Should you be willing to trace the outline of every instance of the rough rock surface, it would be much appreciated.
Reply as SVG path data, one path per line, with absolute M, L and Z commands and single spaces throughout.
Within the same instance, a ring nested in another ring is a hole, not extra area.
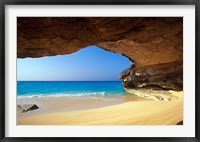
M 135 73 L 140 75 L 134 78 L 130 83 L 129 87 L 136 87 L 140 86 L 144 83 L 149 85 L 144 86 L 153 87 L 155 83 L 157 87 L 176 89 L 180 90 L 182 87 L 181 81 L 183 74 L 182 64 L 183 60 L 183 18 L 181 17 L 126 17 L 114 17 L 116 18 L 108 17 L 82 17 L 78 18 L 60 17 L 17 17 L 17 54 L 18 58 L 33 57 L 52 56 L 60 54 L 67 54 L 75 52 L 82 48 L 91 45 L 96 45 L 106 50 L 122 54 L 135 63 Z
M 151 65 L 143 67 L 140 67 L 140 71 L 139 72 L 135 71 L 135 69 L 131 67 L 123 71 L 119 76 L 120 79 L 123 79 L 123 86 L 129 88 L 134 88 L 136 89 L 145 88 L 149 89 L 148 88 L 156 90 L 175 90 L 179 91 L 183 90 L 183 67 L 182 62 L 171 62 L 173 63 L 168 63 L 156 65 Z
M 26 112 L 34 110 L 40 108 L 35 104 L 20 104 L 18 105 L 17 106 L 17 112 Z

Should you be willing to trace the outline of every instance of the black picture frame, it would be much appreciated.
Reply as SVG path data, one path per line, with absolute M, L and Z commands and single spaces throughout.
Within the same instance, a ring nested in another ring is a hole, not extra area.
M 110 141 L 108 142 L 120 141 L 152 142 L 158 142 L 162 141 L 167 142 L 196 142 L 200 141 L 200 98 L 199 96 L 200 90 L 198 87 L 200 78 L 199 74 L 200 52 L 199 48 L 200 48 L 199 42 L 200 36 L 200 0 L 94 0 L 96 1 L 90 0 L 1 0 L 0 3 L 0 63 L 1 67 L 0 74 L 0 92 L 1 90 L 0 97 L 0 140 L 6 142 L 20 142 L 26 141 L 37 142 L 42 141 L 46 142 L 46 141 L 50 142 L 57 141 L 69 141 L 80 142 L 78 141 L 87 142 L 94 141 L 103 142 Z M 140 137 L 132 138 L 128 137 L 124 138 L 114 138 L 106 137 L 102 138 L 90 137 L 84 137 L 74 138 L 70 137 L 64 138 L 55 138 L 57 137 L 52 138 L 48 137 L 43 138 L 37 137 L 39 138 L 31 137 L 27 138 L 23 137 L 18 138 L 14 137 L 5 137 L 5 94 L 5 87 L 6 89 L 5 80 L 5 74 L 6 76 L 5 67 L 5 28 L 5 5 L 195 5 L 195 27 L 196 31 L 195 36 L 195 78 L 196 76 L 195 85 L 195 137 L 162 137 L 164 138 L 154 137 L 144 138 Z

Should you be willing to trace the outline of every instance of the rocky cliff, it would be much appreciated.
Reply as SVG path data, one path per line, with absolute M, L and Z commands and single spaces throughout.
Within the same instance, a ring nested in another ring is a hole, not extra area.
M 126 76 L 123 74 L 120 76 L 123 81 L 124 86 L 132 88 L 142 88 L 146 87 L 148 88 L 182 90 L 183 70 L 183 17 L 173 17 L 130 17 L 132 18 L 124 17 L 81 17 L 79 18 L 67 17 L 17 17 L 17 54 L 18 58 L 33 57 L 52 56 L 60 54 L 70 54 L 90 45 L 96 45 L 104 49 L 124 55 L 134 62 L 134 67 L 131 66 Z

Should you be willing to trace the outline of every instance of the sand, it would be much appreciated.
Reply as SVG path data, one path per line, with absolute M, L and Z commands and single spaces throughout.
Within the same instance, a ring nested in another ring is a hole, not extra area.
M 175 125 L 179 122 L 183 120 L 183 99 L 178 93 L 178 99 L 170 101 L 158 101 L 137 97 L 123 96 L 125 97 L 113 97 L 81 98 L 40 98 L 18 99 L 18 104 L 23 103 L 35 103 L 39 105 L 40 109 L 24 113 L 17 113 L 17 124 L 20 125 Z

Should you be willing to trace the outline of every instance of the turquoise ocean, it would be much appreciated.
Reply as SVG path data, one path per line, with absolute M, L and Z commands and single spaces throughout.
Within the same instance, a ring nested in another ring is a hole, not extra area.
M 107 96 L 120 95 L 124 95 L 125 93 L 123 86 L 121 81 L 17 81 L 17 96 L 20 97 L 24 98 L 41 97 L 70 97 L 99 96 Z

